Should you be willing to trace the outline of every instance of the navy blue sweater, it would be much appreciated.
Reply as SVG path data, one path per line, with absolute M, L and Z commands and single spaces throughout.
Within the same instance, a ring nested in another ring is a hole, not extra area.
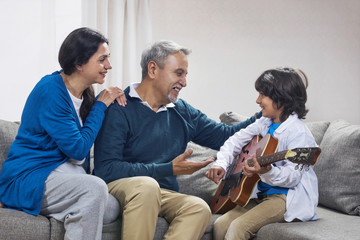
M 233 126 L 229 126 L 222 123 L 218 123 L 208 118 L 207 116 L 191 106 L 183 100 L 179 99 L 174 108 L 170 108 L 166 111 L 162 111 L 157 113 L 148 107 L 142 104 L 140 99 L 129 96 L 129 87 L 125 91 L 127 99 L 127 105 L 125 108 L 113 103 L 106 111 L 102 127 L 95 142 L 95 155 L 94 174 L 104 179 L 107 183 L 122 178 L 137 176 L 150 176 L 157 180 L 160 186 L 167 189 L 178 191 L 179 187 L 176 178 L 173 174 L 172 167 L 172 160 L 184 152 L 189 141 L 192 141 L 203 146 L 218 150 L 229 137 L 239 130 L 254 122 L 254 117 Z

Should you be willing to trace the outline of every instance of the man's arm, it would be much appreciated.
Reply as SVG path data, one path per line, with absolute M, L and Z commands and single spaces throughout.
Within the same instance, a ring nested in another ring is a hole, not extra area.
M 261 118 L 262 117 L 262 113 L 261 111 L 256 113 L 255 112 L 254 116 L 253 116 L 249 118 L 244 121 L 238 123 L 233 126 L 236 128 L 236 131 L 240 131 L 238 130 L 245 128 L 249 125 L 255 122 L 256 120 Z
M 226 140 L 241 129 L 245 128 L 249 125 L 255 122 L 256 119 L 261 117 L 262 113 L 260 112 L 244 121 L 236 124 L 232 126 L 227 125 L 223 123 L 219 123 L 209 118 L 204 114 L 200 111 L 194 108 L 183 100 L 177 102 L 177 109 L 181 115 L 186 117 L 186 119 L 193 128 L 194 130 L 193 136 L 190 140 L 200 145 L 208 147 L 217 150 L 219 150 Z

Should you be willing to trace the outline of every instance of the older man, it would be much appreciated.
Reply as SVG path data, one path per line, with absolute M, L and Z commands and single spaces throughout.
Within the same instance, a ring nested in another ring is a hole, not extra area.
M 218 150 L 229 137 L 241 128 L 255 121 L 254 117 L 231 127 L 215 122 L 183 100 L 178 98 L 179 93 L 186 84 L 186 78 L 188 71 L 188 60 L 189 50 L 171 41 L 161 41 L 154 44 L 148 49 L 143 52 L 141 63 L 142 71 L 142 82 L 133 84 L 124 91 L 128 100 L 125 108 L 113 104 L 108 108 L 104 122 L 95 144 L 95 164 L 94 173 L 105 180 L 108 184 L 109 190 L 119 201 L 123 209 L 123 223 L 122 240 L 140 240 L 153 239 L 158 215 L 164 217 L 170 224 L 164 239 L 200 239 L 209 224 L 211 217 L 211 213 L 207 204 L 200 198 L 179 193 L 179 188 L 176 175 L 190 174 L 211 163 L 212 158 L 201 162 L 194 162 L 186 160 L 192 153 L 192 149 L 184 152 L 189 141 Z

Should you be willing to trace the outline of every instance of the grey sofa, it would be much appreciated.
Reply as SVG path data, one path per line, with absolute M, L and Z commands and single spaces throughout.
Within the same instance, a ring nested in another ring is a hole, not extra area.
M 277 223 L 267 225 L 260 229 L 255 239 L 259 240 L 300 239 L 327 239 L 360 239 L 360 152 L 360 125 L 353 125 L 343 120 L 339 120 L 331 122 L 324 121 L 307 123 L 322 151 L 314 167 L 319 180 L 319 193 L 318 220 L 309 222 Z M 63 239 L 64 231 L 62 223 L 42 216 L 32 216 L 23 212 L 8 209 L 0 208 L 0 239 Z M 203 176 L 209 166 L 191 175 L 179 176 L 178 178 L 181 192 L 198 196 L 210 204 L 213 195 L 218 186 Z M 0 170 L 19 126 L 16 123 L 0 120 Z M 187 148 L 194 148 L 194 153 L 189 159 L 195 161 L 201 161 L 210 157 L 216 156 L 216 150 L 205 148 L 190 142 Z M 103 239 L 120 239 L 121 223 L 121 219 L 103 227 Z M 244 117 L 234 113 L 228 112 L 219 116 L 222 122 L 231 125 L 244 119 Z M 168 224 L 165 219 L 159 217 L 154 239 L 161 239 L 167 230 Z M 214 214 L 212 221 L 201 240 L 212 239 L 212 229 L 213 223 L 219 215 Z

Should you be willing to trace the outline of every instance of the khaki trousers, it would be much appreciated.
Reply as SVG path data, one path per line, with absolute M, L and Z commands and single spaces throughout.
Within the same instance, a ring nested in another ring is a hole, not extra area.
M 122 221 L 122 240 L 152 240 L 154 236 L 156 224 L 158 216 L 163 217 L 169 222 L 170 226 L 163 239 L 184 240 L 193 240 L 200 239 L 211 221 L 211 212 L 209 207 L 205 201 L 197 197 L 183 194 L 165 189 L 160 188 L 156 180 L 150 177 L 132 177 L 117 180 L 108 184 L 109 192 L 117 198 L 121 206 L 123 218 Z
M 284 222 L 284 214 L 286 210 L 286 194 L 276 194 L 274 195 L 270 195 L 261 200 L 253 199 L 249 201 L 245 208 L 238 206 L 221 216 L 215 221 L 213 233 L 215 240 L 246 240 L 254 237 L 257 231 L 263 226 L 270 223 L 279 222 Z

